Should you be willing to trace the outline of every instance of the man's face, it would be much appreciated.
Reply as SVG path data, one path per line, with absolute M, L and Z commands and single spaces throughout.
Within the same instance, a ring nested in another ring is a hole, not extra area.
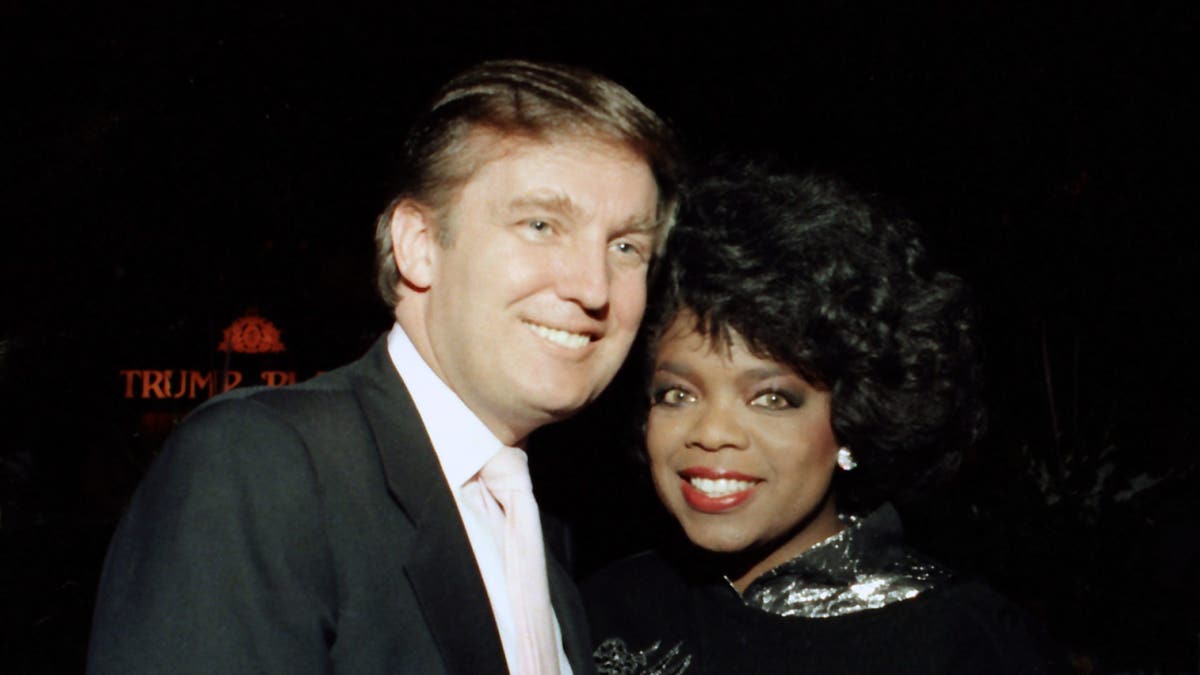
M 476 143 L 494 143 L 489 160 L 482 164 L 444 214 L 441 226 L 450 228 L 450 246 L 431 246 L 431 276 L 424 319 L 437 373 L 504 443 L 518 443 L 536 427 L 567 417 L 594 399 L 608 384 L 628 352 L 644 310 L 648 264 L 652 254 L 657 188 L 649 167 L 641 158 L 621 146 L 584 138 L 548 141 L 482 138 Z

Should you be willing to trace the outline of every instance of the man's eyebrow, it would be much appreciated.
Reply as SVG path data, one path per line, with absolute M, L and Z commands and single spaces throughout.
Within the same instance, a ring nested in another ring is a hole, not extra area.
M 559 192 L 535 192 L 514 198 L 506 207 L 508 212 L 517 212 L 530 209 L 559 214 L 570 217 L 582 217 L 582 210 L 566 195 Z M 628 221 L 619 228 L 618 234 L 648 234 L 653 235 L 658 229 L 658 218 L 653 215 L 648 217 L 638 216 L 631 216 Z
M 520 196 L 512 200 L 507 207 L 509 211 L 519 211 L 525 209 L 533 208 L 569 216 L 576 216 L 581 212 L 574 202 L 566 195 L 560 193 L 546 192 L 537 192 Z
M 608 236 L 612 238 L 635 236 L 645 236 L 656 240 L 659 229 L 656 217 L 637 214 L 630 214 L 625 221 L 618 224 L 610 230 Z
M 657 231 L 658 227 L 657 220 L 654 218 L 645 219 L 647 218 L 633 217 L 617 233 L 623 235 L 628 234 L 647 234 L 652 235 Z

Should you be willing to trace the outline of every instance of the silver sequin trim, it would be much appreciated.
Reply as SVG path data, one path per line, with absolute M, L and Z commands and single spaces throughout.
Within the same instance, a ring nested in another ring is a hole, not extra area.
M 594 661 L 600 675 L 682 675 L 692 664 L 692 655 L 681 654 L 682 642 L 660 654 L 661 641 L 657 641 L 645 649 L 638 651 L 630 650 L 622 639 L 610 638 L 602 642 L 594 651 Z
M 948 579 L 950 574 L 943 568 L 907 548 L 902 541 L 902 530 L 898 515 L 889 504 L 864 518 L 846 518 L 847 527 L 794 559 L 766 573 L 751 583 L 741 598 L 747 605 L 777 615 L 791 617 L 824 618 L 844 615 L 885 606 L 913 598 Z

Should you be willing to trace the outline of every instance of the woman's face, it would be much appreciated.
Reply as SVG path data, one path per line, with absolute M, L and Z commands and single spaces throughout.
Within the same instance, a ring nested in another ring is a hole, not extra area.
M 693 331 L 693 316 L 683 312 L 663 334 L 656 357 L 646 441 L 654 483 L 661 500 L 681 524 L 691 542 L 713 552 L 762 554 L 748 580 L 790 559 L 841 529 L 830 492 L 838 448 L 830 423 L 830 392 L 812 385 L 785 364 L 753 355 L 736 333 L 729 348 L 711 342 Z

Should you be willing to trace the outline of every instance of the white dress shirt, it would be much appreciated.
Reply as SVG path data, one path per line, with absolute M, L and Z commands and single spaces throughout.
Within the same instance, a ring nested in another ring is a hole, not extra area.
M 502 549 L 503 532 L 478 500 L 492 498 L 478 479 L 479 470 L 504 446 L 465 404 L 433 371 L 421 356 L 399 324 L 395 324 L 388 336 L 388 352 L 420 415 L 456 504 L 484 583 L 500 637 L 509 671 L 518 674 L 519 648 L 506 578 Z M 561 630 L 555 615 L 554 628 L 561 674 L 570 675 L 572 671 L 562 646 Z

